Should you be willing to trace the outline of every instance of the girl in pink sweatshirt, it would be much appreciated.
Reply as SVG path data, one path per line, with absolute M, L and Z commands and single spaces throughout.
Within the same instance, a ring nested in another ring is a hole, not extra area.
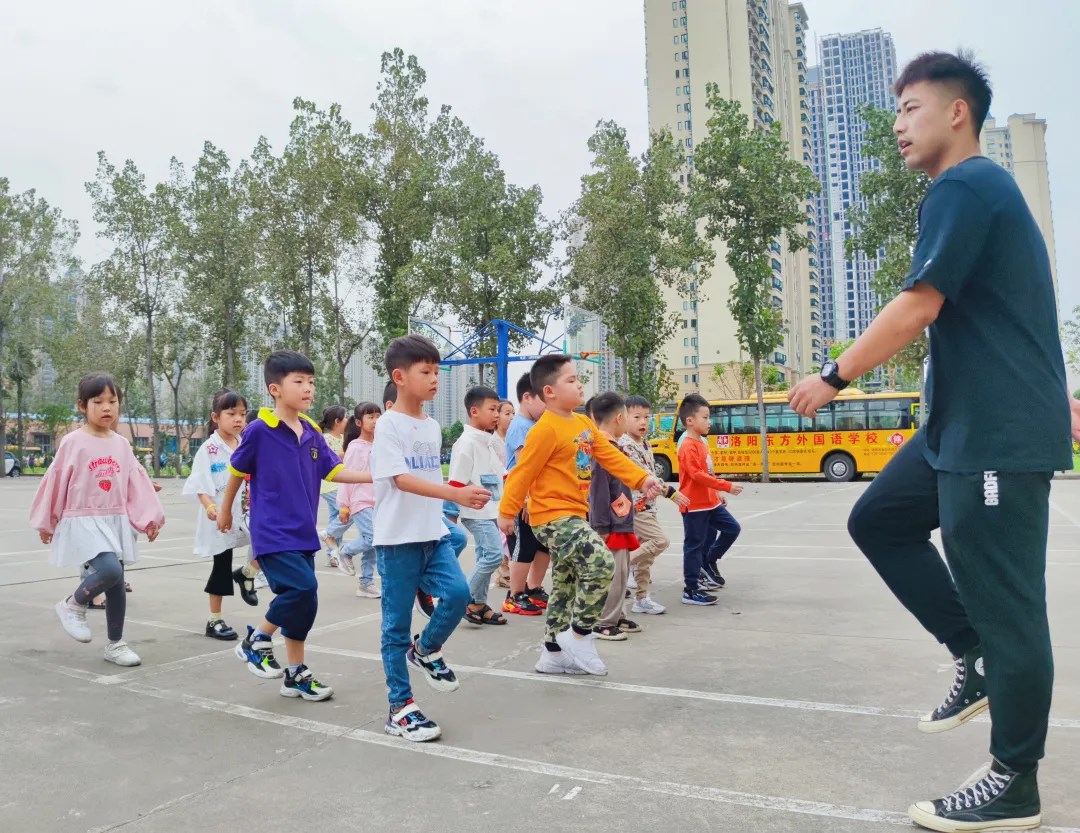
M 54 461 L 41 481 L 31 508 L 31 526 L 39 531 L 42 543 L 52 545 L 50 563 L 62 567 L 84 566 L 86 575 L 73 594 L 54 606 L 64 630 L 79 642 L 91 642 L 91 633 L 86 620 L 87 603 L 96 595 L 105 592 L 108 640 L 104 660 L 123 666 L 139 665 L 141 660 L 122 638 L 127 599 L 124 586 L 124 565 L 138 560 L 133 530 L 145 534 L 152 543 L 164 522 L 164 512 L 149 476 L 137 460 L 128 442 L 113 430 L 119 419 L 120 396 L 118 384 L 108 374 L 96 373 L 82 377 L 78 387 L 78 407 L 85 417 L 85 425 L 61 439 Z
M 361 565 L 358 588 L 355 595 L 364 598 L 380 598 L 381 594 L 374 584 L 374 576 L 376 568 L 376 555 L 373 543 L 373 531 L 374 485 L 370 484 L 343 484 L 338 492 L 339 521 L 343 525 L 342 535 L 350 524 L 355 524 L 359 535 L 340 550 L 339 555 L 344 563 L 351 567 L 355 556 L 361 554 Z M 356 405 L 353 418 L 348 423 L 344 436 L 344 466 L 361 471 L 370 471 L 370 459 L 376 422 L 381 414 L 381 409 L 374 403 L 367 402 Z

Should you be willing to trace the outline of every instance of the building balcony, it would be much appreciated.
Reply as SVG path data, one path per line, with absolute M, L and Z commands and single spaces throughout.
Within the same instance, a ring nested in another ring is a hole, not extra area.
M 787 355 L 778 351 L 774 353 L 774 359 L 775 363 L 783 365 L 787 363 Z

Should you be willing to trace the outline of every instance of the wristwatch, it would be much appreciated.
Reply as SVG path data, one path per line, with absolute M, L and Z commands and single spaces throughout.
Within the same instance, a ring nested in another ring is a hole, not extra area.
M 838 390 L 842 390 L 849 386 L 850 382 L 841 378 L 837 362 L 833 360 L 829 360 L 824 363 L 820 372 L 821 378 L 827 383 Z

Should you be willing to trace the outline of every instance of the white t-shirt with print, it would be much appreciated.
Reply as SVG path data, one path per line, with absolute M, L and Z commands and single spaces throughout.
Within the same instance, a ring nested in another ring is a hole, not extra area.
M 493 435 L 466 424 L 461 435 L 452 448 L 449 475 L 450 483 L 479 486 L 491 492 L 492 497 L 483 509 L 476 510 L 464 506 L 460 507 L 460 517 L 464 519 L 494 520 L 498 517 L 504 466 L 500 461 L 495 447 Z
M 390 410 L 377 421 L 370 464 L 375 487 L 374 544 L 378 546 L 428 542 L 440 539 L 448 533 L 443 521 L 442 500 L 401 491 L 392 479 L 399 475 L 408 474 L 435 484 L 443 484 L 441 464 L 442 433 L 438 422 L 431 417 L 416 418 Z

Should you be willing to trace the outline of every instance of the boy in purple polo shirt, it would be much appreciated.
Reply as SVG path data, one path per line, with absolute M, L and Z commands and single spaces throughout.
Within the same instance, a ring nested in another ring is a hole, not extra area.
M 248 426 L 228 465 L 232 474 L 218 513 L 218 528 L 225 532 L 232 526 L 231 507 L 234 496 L 247 475 L 253 482 L 249 525 L 253 550 L 275 596 L 258 628 L 247 627 L 247 637 L 236 647 L 236 655 L 245 662 L 249 671 L 262 678 L 284 678 L 280 695 L 320 701 L 332 697 L 333 689 L 318 682 L 304 663 L 304 642 L 316 616 L 318 602 L 314 555 L 322 548 L 317 529 L 320 480 L 342 483 L 371 483 L 371 473 L 344 469 L 337 455 L 330 449 L 316 423 L 301 412 L 311 407 L 314 395 L 314 366 L 308 358 L 294 351 L 275 351 L 265 361 L 264 378 L 276 407 L 259 411 L 259 418 Z M 288 668 L 283 671 L 274 656 L 271 639 L 279 627 L 285 640 Z

